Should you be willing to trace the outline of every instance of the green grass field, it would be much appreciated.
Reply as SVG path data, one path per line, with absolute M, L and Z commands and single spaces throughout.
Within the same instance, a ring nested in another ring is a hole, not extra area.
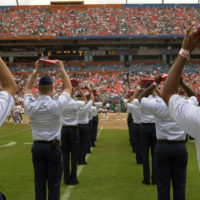
M 79 177 L 80 184 L 73 187 L 64 185 L 62 179 L 61 190 L 61 200 L 67 199 L 74 200 L 157 200 L 157 191 L 155 185 L 146 186 L 141 183 L 142 179 L 142 166 L 136 164 L 135 158 L 135 154 L 132 153 L 128 140 L 128 131 L 124 130 L 102 130 L 97 143 L 97 147 L 93 148 L 91 153 L 88 158 L 88 164 L 81 169 L 82 171 Z M 33 172 L 31 157 L 31 146 L 32 140 L 31 129 L 29 125 L 16 125 L 4 123 L 0 130 L 0 191 L 4 192 L 8 200 L 34 200 L 34 195 Z M 187 143 L 189 159 L 187 173 L 187 188 L 186 192 L 187 200 L 200 200 L 199 187 L 200 179 L 200 175 L 197 163 L 195 146 L 193 142 Z M 3 146 L 7 144 L 15 144 L 10 146 Z M 67 196 L 69 196 L 68 191 L 71 192 L 69 199 Z

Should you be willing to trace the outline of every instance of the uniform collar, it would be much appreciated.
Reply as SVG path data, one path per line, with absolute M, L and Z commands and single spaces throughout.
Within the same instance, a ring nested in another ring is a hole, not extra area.
M 40 100 L 46 99 L 50 99 L 52 98 L 48 95 L 41 95 L 37 98 Z

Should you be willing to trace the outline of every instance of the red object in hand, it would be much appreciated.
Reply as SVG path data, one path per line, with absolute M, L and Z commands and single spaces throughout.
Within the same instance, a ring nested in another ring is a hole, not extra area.
M 93 94 L 96 95 L 97 95 L 97 91 L 96 90 L 92 90 Z
M 51 64 L 56 64 L 58 60 L 48 60 L 44 59 L 40 59 L 38 60 L 44 63 Z
M 129 94 L 134 93 L 135 93 L 135 90 L 129 90 L 128 94 L 129 92 Z
M 144 88 L 146 88 L 147 85 L 153 83 L 154 81 L 154 79 L 152 78 L 143 78 L 141 81 L 141 86 Z
M 200 37 L 200 26 L 194 35 L 194 38 L 198 37 L 199 35 Z
M 163 74 L 162 77 L 162 81 L 165 81 L 168 75 L 169 74 Z
M 77 80 L 73 79 L 71 81 L 72 87 L 76 87 L 80 84 L 79 83 Z
M 180 90 L 179 93 L 179 95 L 183 96 L 185 93 L 183 90 Z

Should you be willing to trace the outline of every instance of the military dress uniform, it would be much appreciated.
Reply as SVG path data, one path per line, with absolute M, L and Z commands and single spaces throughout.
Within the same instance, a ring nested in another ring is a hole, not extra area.
M 170 114 L 175 121 L 191 136 L 195 139 L 195 141 L 197 152 L 197 156 L 199 167 L 200 169 L 200 136 L 199 132 L 200 128 L 200 107 L 198 106 L 199 104 L 196 97 L 193 96 L 188 99 L 185 98 L 176 94 L 175 94 L 171 96 L 169 100 L 169 108 Z
M 6 91 L 0 91 L 0 126 L 1 126 L 6 118 L 6 117 L 12 109 L 12 108 L 14 105 L 14 100 L 10 93 L 9 93 Z
M 149 157 L 149 148 L 151 148 L 152 169 L 152 177 L 151 175 L 152 183 L 154 184 L 156 183 L 155 170 L 155 163 L 154 154 L 156 142 L 156 135 L 155 122 L 154 115 L 146 109 L 143 105 L 143 99 L 142 97 L 141 104 L 141 108 L 140 106 L 141 114 L 141 121 L 140 130 L 142 147 L 142 151 L 143 167 L 143 177 L 144 175 L 143 183 L 146 184 L 150 184 L 150 176 Z M 154 98 L 153 96 L 149 95 L 150 96 L 146 99 L 150 99 Z
M 35 194 L 35 200 L 46 200 L 46 185 L 48 182 L 48 200 L 59 200 L 60 194 L 60 186 L 62 171 L 62 152 L 59 143 L 60 139 L 61 127 L 61 117 L 64 107 L 71 99 L 70 95 L 66 92 L 63 92 L 57 99 L 53 99 L 47 95 L 41 95 L 36 100 L 32 94 L 26 94 L 24 98 L 24 103 L 26 111 L 31 121 L 32 129 L 32 134 L 34 142 L 32 148 L 32 158 L 34 170 Z
M 131 112 L 127 106 L 127 111 L 126 111 L 128 115 L 127 120 L 128 127 L 129 133 L 129 138 L 130 144 L 134 153 L 135 149 L 134 150 L 135 147 L 135 143 L 134 145 L 135 142 L 133 138 L 134 137 L 133 134 L 134 136 L 133 129 L 133 120 Z M 128 100 L 129 99 L 124 99 L 124 104 L 127 104 Z
M 139 164 L 143 163 L 142 162 L 142 149 L 140 129 L 141 121 L 141 116 L 140 105 L 138 99 L 134 99 L 134 100 L 127 104 L 127 106 L 131 112 L 133 120 L 133 130 L 135 138 L 134 137 L 135 143 L 136 160 L 137 164 Z
M 85 101 L 76 101 L 72 99 L 71 99 L 65 107 L 64 105 L 64 109 L 62 113 L 62 124 L 61 139 L 61 143 L 63 155 L 63 162 L 64 182 L 66 184 L 76 184 L 78 183 L 77 172 L 78 152 L 79 146 L 79 141 L 78 120 L 78 110 L 79 110 L 85 105 Z M 70 160 L 71 162 L 71 171 L 70 168 Z
M 97 139 L 98 122 L 99 119 L 98 118 L 98 111 L 103 105 L 103 103 L 101 102 L 95 102 L 94 104 L 95 106 L 93 107 L 92 118 L 92 128 L 93 130 L 91 140 L 91 146 L 93 147 L 97 146 L 95 144 L 95 142 Z
M 93 101 L 91 100 L 89 100 L 87 104 L 82 108 L 78 111 L 78 126 L 80 135 L 79 148 L 79 164 L 86 164 L 85 158 L 87 153 L 88 147 L 89 129 L 89 120 L 88 116 L 89 110 L 92 106 L 93 105 Z
M 158 191 L 158 200 L 170 200 L 170 183 L 172 180 L 173 190 L 173 200 L 185 200 L 186 171 L 187 161 L 187 152 L 185 142 L 186 136 L 186 132 L 170 117 L 169 110 L 166 104 L 162 98 L 158 97 L 153 99 L 149 99 L 143 98 L 142 101 L 143 106 L 149 111 L 154 114 L 155 120 L 156 130 L 157 142 L 155 150 L 156 172 L 157 185 Z

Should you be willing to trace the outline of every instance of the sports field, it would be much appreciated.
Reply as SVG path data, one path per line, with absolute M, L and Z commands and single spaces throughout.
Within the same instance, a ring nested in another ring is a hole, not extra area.
M 97 147 L 93 148 L 87 159 L 88 164 L 84 166 L 79 166 L 78 170 L 80 183 L 75 186 L 65 186 L 62 179 L 61 190 L 61 200 L 135 200 L 153 200 L 157 199 L 157 191 L 155 185 L 146 186 L 141 183 L 142 179 L 142 166 L 136 164 L 135 158 L 135 154 L 132 153 L 128 140 L 128 131 L 126 130 L 103 129 L 107 126 L 104 121 L 106 119 L 110 121 L 111 118 L 108 116 L 101 119 L 100 123 Z M 34 195 L 33 172 L 31 157 L 31 146 L 32 142 L 31 129 L 30 125 L 16 125 L 9 123 L 4 123 L 0 130 L 0 191 L 6 194 L 7 200 L 34 200 Z M 187 188 L 186 193 L 187 200 L 200 200 L 199 189 L 200 175 L 197 163 L 195 146 L 193 141 L 189 141 L 187 145 L 189 158 L 187 174 Z M 125 120 L 118 120 L 123 122 L 125 127 L 126 122 Z

